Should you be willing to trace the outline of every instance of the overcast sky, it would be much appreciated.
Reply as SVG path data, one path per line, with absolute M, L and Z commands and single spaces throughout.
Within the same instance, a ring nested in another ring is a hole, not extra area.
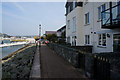
M 10 35 L 38 35 L 39 31 L 38 32 L 39 24 L 43 25 L 42 26 L 42 33 L 43 35 L 46 30 L 47 30 L 51 31 L 49 30 L 55 31 L 61 27 L 65 25 L 65 2 L 16 2 L 18 3 L 10 2 L 3 2 L 2 5 L 2 32 Z

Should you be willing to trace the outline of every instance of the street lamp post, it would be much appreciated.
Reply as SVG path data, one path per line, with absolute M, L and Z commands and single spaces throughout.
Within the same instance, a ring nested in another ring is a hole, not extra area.
M 39 26 L 39 38 L 40 36 L 39 46 L 41 46 L 41 23 Z

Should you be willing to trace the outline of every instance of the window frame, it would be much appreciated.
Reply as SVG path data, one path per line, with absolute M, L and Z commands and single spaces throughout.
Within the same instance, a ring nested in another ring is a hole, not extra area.
M 104 3 L 102 6 L 102 11 L 105 11 L 106 9 L 106 5 Z M 106 14 L 104 13 L 103 12 L 104 16 L 102 16 L 102 19 L 105 19 L 106 18 Z
M 68 29 L 70 29 L 70 20 L 67 21 L 68 25 Z
M 98 20 L 101 20 L 101 7 L 98 7 Z
M 106 33 L 98 34 L 98 46 L 106 47 L 107 46 L 107 34 Z M 105 43 L 104 43 L 104 40 L 105 40 Z M 105 35 L 105 37 L 103 35 Z M 104 39 L 105 38 L 105 39 Z
M 72 12 L 70 10 L 70 6 L 68 6 L 68 13 Z
M 105 10 L 106 10 L 106 4 L 105 3 L 103 4 L 102 5 L 98 7 L 98 20 L 105 19 L 106 17 L 106 15 L 105 12 L 103 17 L 101 12 Z
M 76 32 L 76 16 L 72 18 L 73 20 L 72 32 Z
M 90 18 L 89 14 L 90 16 L 89 12 L 85 14 L 85 24 L 90 24 L 90 19 L 89 16 Z
M 85 45 L 90 45 L 90 35 L 85 35 Z

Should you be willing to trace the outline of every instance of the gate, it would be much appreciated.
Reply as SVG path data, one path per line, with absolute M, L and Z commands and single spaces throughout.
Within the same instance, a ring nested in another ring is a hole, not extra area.
M 94 56 L 94 78 L 97 80 L 110 80 L 110 64 L 108 59 L 102 57 Z
M 81 53 L 79 53 L 78 58 L 78 68 L 83 69 L 81 70 L 85 70 L 85 54 Z

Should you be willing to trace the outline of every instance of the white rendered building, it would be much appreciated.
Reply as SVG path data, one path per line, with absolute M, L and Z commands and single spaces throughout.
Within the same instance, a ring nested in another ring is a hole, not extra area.
M 83 19 L 81 22 L 81 20 L 83 17 L 83 12 L 82 8 L 83 10 L 82 5 L 83 5 L 81 1 L 80 3 L 79 0 L 76 1 L 72 0 L 70 1 L 72 2 L 67 2 L 66 5 L 66 42 L 71 43 L 72 46 L 78 46 L 83 44 L 84 42 L 82 37 L 83 37 L 82 33 L 83 33 L 81 28 L 83 27 Z
M 118 1 L 118 2 L 78 2 L 82 4 L 82 5 L 73 9 L 70 13 L 67 13 L 66 18 L 66 26 L 67 24 L 66 31 L 66 37 L 68 37 L 67 42 L 72 43 L 70 44 L 74 46 L 73 43 L 74 40 L 73 37 L 76 36 L 76 45 L 79 46 L 87 46 L 92 45 L 93 47 L 93 53 L 110 52 L 120 52 L 120 4 L 119 0 Z M 76 28 L 75 35 L 72 31 L 72 27 L 74 27 L 72 23 L 75 23 L 72 20 L 75 15 L 76 17 Z M 66 10 L 69 10 L 69 6 L 68 7 L 67 5 Z M 74 1 L 75 0 L 72 0 L 73 2 L 70 3 L 74 4 Z M 69 37 L 70 35 L 70 39 L 69 41 Z M 68 5 L 68 4 L 69 3 L 65 4 Z M 69 21 L 70 19 L 70 23 Z M 70 30 L 69 28 L 70 26 Z

